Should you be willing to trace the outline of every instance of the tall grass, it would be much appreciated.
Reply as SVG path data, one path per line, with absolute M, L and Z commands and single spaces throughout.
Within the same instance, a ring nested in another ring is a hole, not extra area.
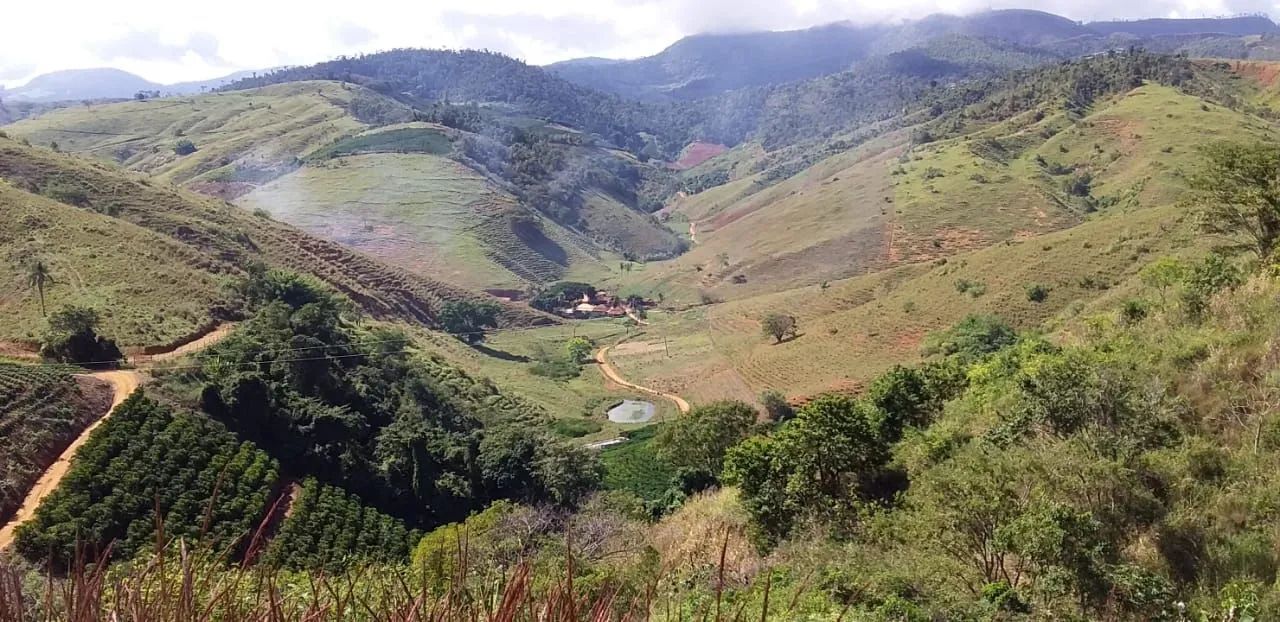
M 408 565 L 361 565 L 345 573 L 291 572 L 257 563 L 264 535 L 260 529 L 240 562 L 231 561 L 231 549 L 220 553 L 207 546 L 157 536 L 157 546 L 148 555 L 111 565 L 109 548 L 102 556 L 90 558 L 81 550 L 65 576 L 42 573 L 15 559 L 0 559 L 0 622 L 323 622 L 336 621 L 421 622 L 632 622 L 666 619 L 714 621 L 769 620 L 769 585 L 765 583 L 763 608 L 747 617 L 745 600 L 731 609 L 724 600 L 728 533 L 719 547 L 719 564 L 706 601 L 693 607 L 670 590 L 660 597 L 659 579 L 644 586 L 575 587 L 575 559 L 569 554 L 560 564 L 558 577 L 535 577 L 532 562 L 523 560 L 490 581 L 469 581 L 468 546 L 464 537 L 458 543 L 458 566 L 444 589 L 429 585 Z M 566 535 L 566 550 L 573 550 L 570 535 Z

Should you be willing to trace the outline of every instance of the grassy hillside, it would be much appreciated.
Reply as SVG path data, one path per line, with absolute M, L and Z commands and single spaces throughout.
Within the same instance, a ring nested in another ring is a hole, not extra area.
M 1197 146 L 1213 140 L 1271 140 L 1276 134 L 1269 121 L 1255 114 L 1263 103 L 1244 105 L 1243 96 L 1265 103 L 1265 95 L 1242 87 L 1239 73 L 1215 73 L 1194 89 L 1211 94 L 1210 100 L 1158 82 L 1097 97 L 1085 111 L 1071 112 L 1044 94 L 1042 103 L 1011 107 L 1004 94 L 958 109 L 956 119 L 948 117 L 911 130 L 888 131 L 856 148 L 821 157 L 779 181 L 772 179 L 770 164 L 783 152 L 761 154 L 757 146 L 740 147 L 682 174 L 686 186 L 705 178 L 728 181 L 674 200 L 668 211 L 674 222 L 691 221 L 698 234 L 696 247 L 676 261 L 650 265 L 623 282 L 625 287 L 662 293 L 678 303 L 745 298 L 801 284 L 815 284 L 1073 227 L 1095 211 L 1171 204 L 1180 195 L 1185 169 L 1195 161 Z M 927 133 L 943 140 L 926 140 Z
M 374 259 L 223 202 L 74 157 L 0 138 L 0 205 L 8 227 L 3 242 L 6 255 L 3 305 L 18 321 L 3 323 L 5 339 L 28 339 L 40 324 L 38 305 L 24 282 L 25 263 L 40 258 L 53 267 L 56 283 L 47 291 L 51 304 L 84 303 L 99 309 L 105 319 L 104 332 L 119 336 L 123 345 L 160 345 L 188 336 L 227 312 L 222 285 L 256 260 L 317 277 L 351 297 L 374 317 L 434 324 L 434 314 L 443 301 L 483 295 L 378 262 Z M 555 320 L 521 306 L 505 305 L 500 319 L 504 325 L 551 323 Z
M 499 288 L 522 288 L 528 279 L 542 282 L 560 279 L 571 266 L 596 261 L 578 248 L 574 236 L 549 220 L 521 208 L 514 197 L 494 187 L 486 178 L 450 159 L 435 155 L 382 153 L 341 157 L 306 167 L 274 181 L 238 200 L 247 209 L 262 210 L 321 238 L 330 239 L 414 272 L 476 287 Z M 511 220 L 523 214 L 547 240 L 541 245 L 524 243 L 512 229 Z
M 247 91 L 64 108 L 11 125 L 5 131 L 46 147 L 55 141 L 64 152 L 87 153 L 175 183 L 188 183 L 210 194 L 231 197 L 243 193 L 245 183 L 251 187 L 296 167 L 298 159 L 347 135 L 377 124 L 410 120 L 411 112 L 405 107 L 364 88 L 330 82 L 298 82 Z M 183 156 L 175 152 L 175 146 L 183 139 L 190 140 L 197 151 Z
M 662 169 L 643 165 L 626 153 L 600 148 L 578 131 L 517 114 L 467 108 L 416 110 L 353 83 L 303 81 L 197 96 L 65 108 L 6 127 L 8 133 L 32 143 L 115 162 L 127 168 L 269 213 L 318 236 L 360 250 L 417 274 L 476 287 L 513 288 L 605 272 L 614 254 L 641 257 L 670 257 L 680 249 L 676 237 L 643 214 L 642 177 L 663 175 Z M 410 120 L 436 117 L 456 127 Z M 509 148 L 488 135 L 519 143 Z

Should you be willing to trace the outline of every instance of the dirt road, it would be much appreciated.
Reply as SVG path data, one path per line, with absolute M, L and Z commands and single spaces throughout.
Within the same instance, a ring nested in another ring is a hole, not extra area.
M 210 332 L 195 340 L 169 351 L 152 355 L 140 355 L 129 357 L 131 363 L 159 362 L 177 359 L 183 356 L 197 352 L 216 344 L 231 334 L 236 327 L 235 323 L 226 323 L 218 326 Z
M 113 385 L 113 399 L 109 411 L 96 421 L 85 428 L 46 470 L 28 493 L 20 507 L 10 522 L 0 529 L 0 550 L 7 548 L 12 542 L 17 527 L 32 518 L 43 499 L 55 490 L 69 469 L 74 454 L 88 439 L 93 431 L 109 418 L 110 414 L 144 382 L 144 376 L 138 372 L 125 370 L 92 373 L 87 375 Z
M 682 414 L 689 412 L 691 408 L 689 403 L 679 396 L 635 384 L 625 380 L 608 359 L 608 351 L 611 347 L 604 347 L 596 352 L 595 359 L 606 378 L 619 385 L 663 398 L 674 402 Z

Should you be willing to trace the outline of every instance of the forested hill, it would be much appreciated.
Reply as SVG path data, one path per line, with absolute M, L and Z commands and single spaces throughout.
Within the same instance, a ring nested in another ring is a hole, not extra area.
M 573 60 L 547 66 L 551 71 L 575 83 L 608 92 L 652 100 L 701 98 L 741 88 L 770 86 L 838 73 L 865 59 L 932 44 L 935 39 L 955 36 L 994 39 L 998 42 L 1035 48 L 1038 52 L 1060 58 L 1085 55 L 1131 46 L 1194 54 L 1204 49 L 1203 40 L 1216 40 L 1215 51 L 1226 51 L 1229 56 L 1251 58 L 1241 50 L 1252 36 L 1276 34 L 1277 26 L 1264 16 L 1217 19 L 1161 19 L 1083 24 L 1061 16 L 1034 10 L 1010 9 L 981 12 L 962 16 L 938 14 L 898 24 L 863 26 L 842 23 L 804 30 L 737 34 L 692 35 L 650 57 L 625 61 L 593 59 L 589 62 Z M 1220 41 L 1224 36 L 1239 44 L 1233 47 Z
M 1141 20 L 1094 22 L 1087 24 L 1088 29 L 1101 34 L 1128 34 L 1138 36 L 1164 36 L 1213 33 L 1240 36 L 1280 33 L 1280 28 L 1265 15 L 1254 15 L 1228 18 L 1184 19 L 1145 19 Z
M 771 145 L 789 145 L 815 137 L 806 126 L 801 133 L 779 126 L 778 117 L 813 112 L 826 118 L 825 133 L 854 125 L 882 120 L 910 106 L 923 92 L 938 85 L 1056 61 L 1059 56 L 1016 43 L 964 35 L 948 35 L 929 39 L 919 45 L 862 59 L 846 71 L 805 81 L 737 89 L 694 101 L 641 102 L 579 86 L 550 72 L 499 54 L 477 51 L 399 50 L 331 61 L 308 67 L 285 69 L 234 83 L 229 89 L 245 89 L 276 83 L 318 79 L 355 82 L 424 110 L 475 103 L 490 117 L 502 117 L 499 126 L 512 127 L 529 117 L 562 124 L 600 136 L 604 141 L 638 155 L 672 157 L 690 142 L 701 140 L 733 145 L 756 138 Z M 828 39 L 844 27 L 840 25 L 813 35 Z
M 613 61 L 595 62 L 575 60 L 552 64 L 547 69 L 575 83 L 636 98 L 659 99 L 664 95 L 682 99 L 695 99 L 730 90 L 809 79 L 847 70 L 855 60 L 864 58 L 870 53 L 873 42 L 888 29 L 882 26 L 855 26 L 844 22 L 797 31 L 694 35 L 680 40 L 656 55 L 632 61 Z
M 400 49 L 386 52 L 337 59 L 311 66 L 283 69 L 233 83 L 227 89 L 238 90 L 285 82 L 309 80 L 336 80 L 364 85 L 382 93 L 418 104 L 444 102 L 482 104 L 506 112 L 532 116 L 597 134 L 622 147 L 635 142 L 633 136 L 651 134 L 666 142 L 679 142 L 698 121 L 687 108 L 639 103 L 577 85 L 537 67 L 498 53 L 470 50 L 458 51 L 444 50 Z

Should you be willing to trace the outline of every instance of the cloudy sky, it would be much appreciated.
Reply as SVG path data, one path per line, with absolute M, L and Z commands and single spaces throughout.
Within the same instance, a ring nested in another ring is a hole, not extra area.
M 216 2 L 175 2 L 171 0 L 39 0 L 11 2 L 4 9 L 5 32 L 0 39 L 0 85 L 13 87 L 40 73 L 61 69 L 113 66 L 161 83 L 212 78 L 238 70 L 318 62 L 338 55 L 400 47 L 488 48 L 541 64 L 581 56 L 636 57 L 655 53 L 681 36 L 699 32 L 797 28 L 845 19 L 862 22 L 902 19 L 938 12 L 960 13 L 991 8 L 1038 8 L 1081 20 L 1108 18 L 1216 16 L 1243 13 L 1280 14 L 1280 0 L 545 0 L 535 3 L 518 0 L 436 0 L 425 2 L 394 0 L 220 0 Z

